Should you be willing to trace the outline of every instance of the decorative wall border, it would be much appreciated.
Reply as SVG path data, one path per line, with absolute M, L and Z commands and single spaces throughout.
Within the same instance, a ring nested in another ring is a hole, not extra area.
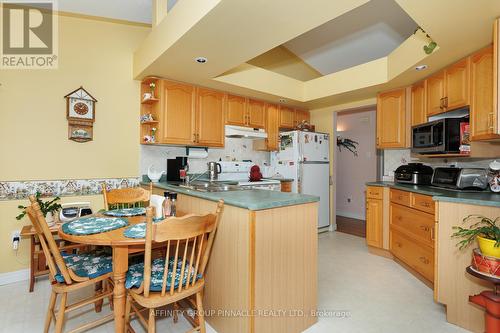
M 40 192 L 43 197 L 65 196 L 96 195 L 102 193 L 101 185 L 104 181 L 108 190 L 113 189 L 133 187 L 139 186 L 139 177 L 133 178 L 119 178 L 97 179 L 80 179 L 40 181 L 0 181 L 0 201 L 25 199 L 30 195 Z

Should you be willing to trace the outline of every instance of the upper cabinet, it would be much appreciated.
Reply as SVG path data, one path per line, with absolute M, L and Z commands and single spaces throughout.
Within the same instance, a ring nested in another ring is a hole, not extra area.
M 267 104 L 267 112 L 266 131 L 268 136 L 265 141 L 266 145 L 266 150 L 271 151 L 277 151 L 279 146 L 279 108 L 277 105 Z
M 185 145 L 190 145 L 196 143 L 195 130 L 195 117 L 196 95 L 196 90 L 194 86 L 173 82 L 163 81 L 163 113 L 161 119 L 161 135 L 159 143 L 163 143 Z
M 219 147 L 224 147 L 224 121 L 226 102 L 226 95 L 221 92 L 196 87 L 191 85 L 163 80 L 155 78 L 157 102 L 153 103 L 141 101 L 141 116 L 149 116 L 150 119 L 141 121 L 141 143 L 149 144 L 153 143 L 190 146 Z M 150 79 L 143 81 L 142 86 L 149 87 Z M 156 129 L 154 141 L 152 143 L 153 129 Z M 141 89 L 141 96 L 144 93 L 145 89 Z M 146 109 L 145 105 L 152 105 Z M 146 136 L 149 141 L 144 140 Z
M 247 98 L 239 96 L 228 95 L 227 101 L 226 116 L 226 124 L 233 125 L 242 126 L 246 126 L 247 112 Z
M 386 148 L 406 148 L 406 88 L 401 89 L 380 93 L 377 98 L 377 136 L 376 140 L 377 148 L 381 149 Z
M 442 71 L 426 79 L 425 84 L 426 84 L 427 114 L 432 115 L 444 112 L 443 110 L 445 95 L 445 75 L 444 71 Z
M 468 57 L 459 61 L 442 71 L 430 77 L 426 80 L 427 88 L 427 107 L 428 115 L 433 115 L 466 106 L 470 104 L 470 58 Z
M 451 110 L 466 106 L 470 104 L 470 57 L 468 57 L 454 64 L 446 69 L 446 79 L 445 81 L 446 87 L 445 106 L 446 110 Z
M 260 101 L 254 100 L 239 96 L 229 95 L 228 98 L 226 113 L 226 124 L 233 125 L 256 128 L 264 128 L 266 119 L 265 110 L 265 103 Z
M 295 112 L 295 118 L 294 123 L 296 127 L 298 125 L 304 121 L 310 122 L 310 114 L 308 110 L 302 110 L 296 109 Z
M 264 128 L 266 123 L 266 104 L 263 102 L 250 99 L 248 99 L 247 126 L 254 128 Z
M 279 128 L 288 129 L 293 129 L 295 126 L 295 110 L 291 108 L 284 106 L 280 106 L 279 109 Z
M 413 126 L 421 124 L 427 122 L 426 96 L 425 81 L 422 81 L 412 86 L 411 91 L 411 125 Z
M 226 95 L 220 92 L 202 88 L 198 88 L 197 96 L 195 136 L 195 143 L 202 146 L 219 147 L 224 147 L 224 116 Z

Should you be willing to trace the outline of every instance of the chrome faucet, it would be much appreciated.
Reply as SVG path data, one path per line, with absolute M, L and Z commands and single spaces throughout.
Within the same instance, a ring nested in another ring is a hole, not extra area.
M 200 178 L 204 175 L 208 173 L 208 170 L 202 173 L 192 177 L 192 178 L 188 175 L 186 175 L 185 180 L 185 184 L 186 186 L 190 186 L 190 183 Z

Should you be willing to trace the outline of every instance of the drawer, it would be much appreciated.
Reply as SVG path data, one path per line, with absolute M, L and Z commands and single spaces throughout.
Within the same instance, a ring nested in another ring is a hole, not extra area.
M 411 194 L 410 192 L 391 189 L 390 194 L 390 198 L 391 202 L 397 203 L 401 205 L 410 206 L 410 202 L 411 202 L 410 198 Z
M 372 199 L 383 199 L 383 192 L 384 188 L 383 187 L 369 186 L 368 186 L 366 190 L 366 197 Z
M 426 246 L 419 244 L 403 234 L 396 231 L 391 231 L 391 241 L 390 248 L 393 255 L 418 272 L 428 280 L 434 283 L 434 254 L 432 249 Z
M 405 233 L 423 242 L 429 246 L 434 248 L 434 216 L 414 209 L 398 205 L 392 204 L 390 206 L 390 216 L 391 230 L 393 227 L 401 232 Z
M 411 207 L 431 214 L 435 214 L 435 203 L 432 198 L 431 196 L 423 195 L 415 193 L 411 193 Z

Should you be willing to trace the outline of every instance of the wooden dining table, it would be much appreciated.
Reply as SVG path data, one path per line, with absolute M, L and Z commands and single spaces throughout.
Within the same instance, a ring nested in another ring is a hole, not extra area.
M 129 223 L 127 226 L 114 230 L 96 234 L 86 235 L 71 235 L 63 232 L 63 228 L 59 228 L 58 235 L 62 239 L 76 243 L 92 245 L 108 246 L 112 248 L 113 278 L 114 282 L 113 303 L 115 327 L 115 332 L 126 333 L 125 320 L 126 291 L 125 284 L 126 274 L 128 270 L 128 266 L 129 254 L 143 252 L 145 245 L 145 238 L 129 238 L 123 235 L 126 228 L 137 223 L 146 222 L 146 216 L 136 216 L 134 217 L 124 217 Z M 101 214 L 95 214 L 90 216 L 108 217 Z

